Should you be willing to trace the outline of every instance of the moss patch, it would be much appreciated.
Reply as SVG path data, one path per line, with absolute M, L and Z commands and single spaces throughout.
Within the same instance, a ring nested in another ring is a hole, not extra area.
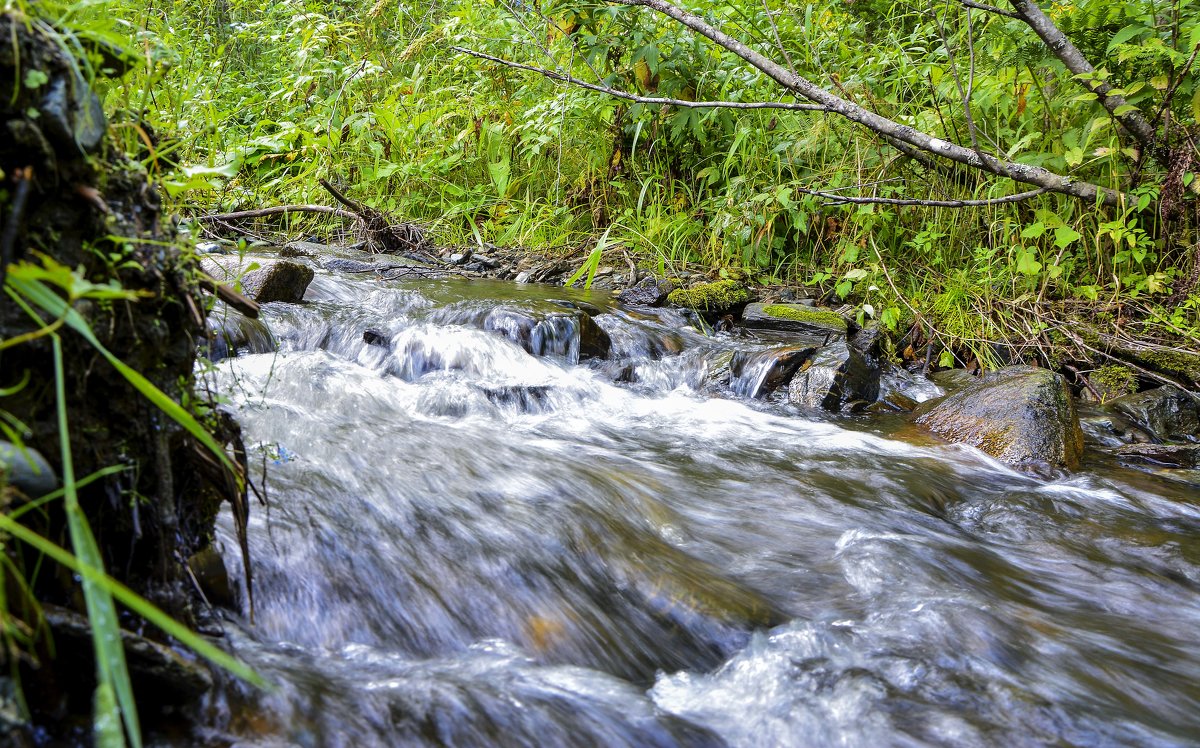
M 1108 365 L 1101 367 L 1091 374 L 1089 378 L 1104 402 L 1136 391 L 1137 387 L 1136 379 L 1131 369 L 1121 365 Z
M 723 280 L 715 282 L 699 284 L 690 288 L 672 291 L 668 296 L 669 303 L 679 306 L 701 311 L 720 312 L 751 301 L 752 295 L 748 289 L 737 281 Z
M 796 306 L 782 305 L 777 304 L 763 307 L 763 313 L 772 317 L 823 326 L 835 327 L 844 332 L 848 329 L 846 320 L 835 312 Z
M 1167 373 L 1184 376 L 1196 381 L 1200 381 L 1200 355 L 1170 350 L 1156 350 L 1154 351 L 1138 351 L 1137 356 L 1138 360 L 1151 368 Z

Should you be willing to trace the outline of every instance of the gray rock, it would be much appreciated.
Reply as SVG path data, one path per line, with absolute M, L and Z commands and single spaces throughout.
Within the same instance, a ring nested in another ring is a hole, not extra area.
M 19 489 L 30 498 L 36 498 L 58 489 L 59 481 L 53 469 L 41 453 L 31 448 L 20 449 L 8 441 L 0 441 L 0 472 L 3 472 L 5 481 Z
M 390 343 L 389 337 L 384 333 L 375 329 L 366 329 L 363 334 L 363 339 L 366 344 L 381 347 L 389 347 Z
M 320 264 L 323 269 L 336 272 L 357 273 L 362 273 L 388 269 L 388 267 L 375 264 L 376 263 L 345 259 L 326 258 L 320 261 Z
M 1024 470 L 1035 471 L 1045 467 L 1075 469 L 1079 467 L 1083 449 L 1083 436 L 1075 406 L 1065 379 L 1055 372 L 1031 367 L 1015 366 L 999 370 L 919 411 L 915 421 L 945 439 L 975 447 L 1005 463 Z
M 880 369 L 876 360 L 849 346 L 843 339 L 817 350 L 806 366 L 798 371 L 791 381 L 788 396 L 791 403 L 808 407 L 839 411 L 844 406 L 875 401 L 879 393 Z
M 74 145 L 85 152 L 90 152 L 100 143 L 107 126 L 103 108 L 98 98 L 81 76 L 75 75 L 70 81 L 65 77 L 53 79 L 38 108 L 41 115 L 43 131 L 61 146 Z
M 526 270 L 518 273 L 514 281 L 519 284 L 524 284 L 529 283 L 532 275 L 530 271 Z
M 831 338 L 846 338 L 848 328 L 846 321 L 835 312 L 815 309 L 803 304 L 771 304 L 753 303 L 746 306 L 742 316 L 742 322 L 745 327 L 754 329 L 781 330 Z
M 1123 462 L 1142 463 L 1183 468 L 1195 468 L 1200 467 L 1200 445 L 1130 444 L 1116 448 L 1115 452 Z
M 1200 408 L 1192 397 L 1178 388 L 1169 385 L 1117 398 L 1109 404 L 1112 409 L 1126 416 L 1145 428 L 1157 439 L 1161 441 L 1176 439 L 1190 441 L 1200 441 Z
M 315 274 L 311 268 L 301 264 L 285 260 L 263 269 L 247 273 L 242 279 L 243 293 L 259 303 L 277 301 L 289 303 L 299 303 Z
M 660 306 L 665 302 L 668 295 L 674 289 L 674 285 L 669 281 L 650 277 L 646 277 L 634 286 L 619 293 L 617 298 L 623 304 L 634 306 L 655 307 Z
M 168 647 L 123 629 L 120 633 L 130 674 L 136 688 L 144 694 L 153 694 L 154 700 L 164 705 L 188 703 L 212 689 L 213 683 L 212 673 L 198 661 L 186 659 Z M 74 661 L 68 655 L 90 657 L 92 637 L 92 629 L 86 617 L 64 608 L 46 604 L 43 609 L 58 650 L 66 650 L 60 657 L 69 662 Z

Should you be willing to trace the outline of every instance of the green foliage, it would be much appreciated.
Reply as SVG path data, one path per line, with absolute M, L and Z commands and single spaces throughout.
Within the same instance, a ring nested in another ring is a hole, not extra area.
M 590 1 L 348 4 L 331 0 L 226 0 L 218 5 L 115 0 L 108 13 L 146 63 L 107 88 L 107 105 L 121 114 L 116 130 L 149 170 L 164 177 L 176 207 L 187 212 L 323 200 L 316 177 L 337 174 L 366 203 L 429 223 L 441 242 L 573 246 L 604 233 L 662 275 L 688 268 L 744 268 L 763 280 L 804 282 L 857 304 L 864 314 L 894 325 L 905 300 L 957 299 L 964 284 L 992 298 L 1074 299 L 1141 298 L 1155 305 L 1173 289 L 1195 227 L 1168 236 L 1154 207 L 1165 177 L 1021 21 L 950 5 L 878 0 L 820 5 L 736 0 L 691 6 L 836 93 L 935 136 L 1082 179 L 1129 190 L 1128 204 L 1104 210 L 1055 196 L 971 210 L 831 204 L 805 191 L 832 189 L 883 198 L 987 199 L 1008 193 L 1012 185 L 955 167 L 938 172 L 901 157 L 840 118 L 798 112 L 660 107 L 622 101 L 449 51 L 455 44 L 647 96 L 738 101 L 787 100 L 777 86 L 660 14 Z M 1189 57 L 1200 37 L 1196 0 L 1180 0 L 1168 14 L 1146 0 L 1085 0 L 1046 8 L 1108 82 L 1155 125 L 1196 123 L 1200 93 Z M 975 338 L 1003 332 L 950 313 L 951 328 Z M 284 226 L 293 233 L 323 231 L 325 218 L 301 217 Z M 971 124 L 961 98 L 969 88 Z

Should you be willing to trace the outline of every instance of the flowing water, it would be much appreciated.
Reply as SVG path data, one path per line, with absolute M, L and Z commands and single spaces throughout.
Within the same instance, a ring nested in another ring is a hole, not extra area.
M 780 343 L 739 334 L 704 335 L 673 312 L 646 314 L 618 308 L 607 297 L 560 289 L 463 280 L 392 282 L 319 274 L 302 305 L 266 305 L 265 329 L 246 336 L 250 351 L 218 364 L 213 383 L 241 419 L 270 507 L 255 506 L 250 525 L 256 611 L 225 626 L 228 644 L 278 688 L 264 695 L 230 682 L 210 704 L 210 744 L 332 746 L 413 745 L 648 746 L 1184 745 L 1200 740 L 1200 522 L 1196 486 L 1099 462 L 1071 477 L 1048 483 L 1014 472 L 973 450 L 936 443 L 894 419 L 829 417 L 763 396 L 762 351 Z M 613 340 L 605 359 L 590 358 L 578 311 L 588 311 Z M 231 574 L 241 569 L 231 519 L 224 516 L 219 531 Z

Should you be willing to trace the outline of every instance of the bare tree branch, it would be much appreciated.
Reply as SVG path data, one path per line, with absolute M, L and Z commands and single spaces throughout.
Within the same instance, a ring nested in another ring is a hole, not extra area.
M 822 191 L 794 188 L 797 192 L 822 198 L 830 205 L 849 204 L 876 204 L 896 206 L 911 206 L 957 208 L 979 207 L 1020 202 L 1044 194 L 1049 191 L 1042 188 L 997 198 L 958 200 L 937 200 L 906 198 L 865 197 L 840 195 L 830 191 Z
M 1158 161 L 1165 164 L 1168 159 L 1162 149 L 1157 147 L 1155 128 L 1136 107 L 1131 107 L 1122 95 L 1112 93 L 1113 87 L 1095 77 L 1096 70 L 1080 51 L 1040 8 L 1034 0 L 1010 0 L 1019 18 L 1030 27 L 1086 89 L 1095 95 L 1103 107 Z
M 1021 16 L 1014 12 L 1006 10 L 993 6 L 975 2 L 968 0 L 959 0 L 960 4 L 965 7 L 983 11 L 1014 19 L 1021 20 Z
M 965 164 L 979 170 L 1002 176 L 1052 192 L 1068 195 L 1087 201 L 1116 205 L 1122 196 L 1118 191 L 1051 172 L 1043 168 L 1000 159 L 935 137 L 887 118 L 844 99 L 796 74 L 712 26 L 699 17 L 664 0 L 607 0 L 616 4 L 646 7 L 667 16 L 736 55 L 790 91 L 825 107 L 830 111 L 884 136 L 945 159 Z
M 453 51 L 514 68 L 537 73 L 553 80 L 569 83 L 578 87 L 638 103 L 652 105 L 665 105 L 686 108 L 776 109 L 803 111 L 828 111 L 828 108 L 819 104 L 772 102 L 696 101 L 692 101 L 660 97 L 646 97 L 601 85 L 589 83 L 575 77 L 538 67 L 515 62 L 463 47 L 451 46 Z
M 291 213 L 317 213 L 328 214 L 348 218 L 357 218 L 355 214 L 339 209 L 321 205 L 286 205 L 228 213 L 203 215 L 198 217 L 200 221 L 215 222 L 223 222 L 233 220 L 262 217 L 274 215 L 287 215 Z

